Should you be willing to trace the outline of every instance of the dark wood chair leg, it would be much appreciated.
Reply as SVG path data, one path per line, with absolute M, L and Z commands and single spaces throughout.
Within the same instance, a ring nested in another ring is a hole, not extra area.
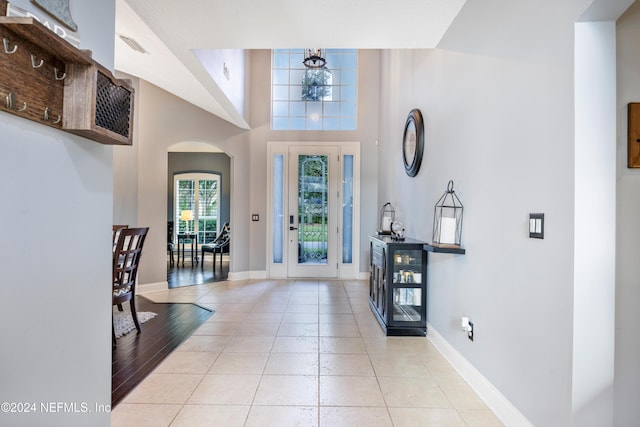
M 132 316 L 134 323 L 138 332 L 141 332 L 141 328 L 138 319 L 135 304 L 135 298 L 133 295 L 130 301 L 130 304 Z
M 116 348 L 116 340 L 115 331 L 115 327 L 112 320 L 112 347 Z
M 122 304 L 117 304 L 118 309 L 121 313 L 123 310 Z
M 223 248 L 220 248 L 220 267 L 222 271 L 223 252 Z

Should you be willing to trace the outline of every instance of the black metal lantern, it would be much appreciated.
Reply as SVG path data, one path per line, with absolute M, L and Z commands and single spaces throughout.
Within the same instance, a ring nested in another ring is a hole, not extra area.
M 378 233 L 380 235 L 391 235 L 391 226 L 395 218 L 395 210 L 389 201 L 383 205 L 380 211 Z
M 436 204 L 434 210 L 433 239 L 433 243 L 441 245 L 456 246 L 460 246 L 461 240 L 463 212 L 463 206 L 454 191 L 454 183 L 451 179 L 448 184 L 446 192 L 442 195 Z

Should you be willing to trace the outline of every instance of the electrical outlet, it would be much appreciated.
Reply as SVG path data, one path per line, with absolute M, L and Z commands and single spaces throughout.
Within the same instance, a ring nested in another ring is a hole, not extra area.
M 461 326 L 463 331 L 467 332 L 468 337 L 472 342 L 473 340 L 473 324 L 469 319 L 469 318 L 465 316 L 461 318 Z

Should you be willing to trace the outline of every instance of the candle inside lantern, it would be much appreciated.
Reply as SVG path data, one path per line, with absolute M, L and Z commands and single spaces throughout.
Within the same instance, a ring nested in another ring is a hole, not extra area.
M 440 222 L 440 239 L 439 243 L 446 244 L 455 244 L 456 232 L 456 219 L 452 217 L 441 217 Z

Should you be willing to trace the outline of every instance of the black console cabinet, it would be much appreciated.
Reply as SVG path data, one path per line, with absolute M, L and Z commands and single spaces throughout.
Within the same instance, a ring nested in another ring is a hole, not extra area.
M 427 305 L 426 284 L 427 253 L 424 249 L 425 242 L 409 239 L 402 241 L 393 240 L 390 236 L 370 236 L 370 287 L 369 304 L 379 323 L 388 335 L 405 335 L 426 336 Z

